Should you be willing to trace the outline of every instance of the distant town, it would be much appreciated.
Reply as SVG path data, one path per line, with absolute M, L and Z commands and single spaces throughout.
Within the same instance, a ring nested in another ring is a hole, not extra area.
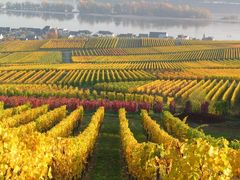
M 169 39 L 188 40 L 200 40 L 194 37 L 191 37 L 187 35 L 183 35 L 181 34 L 176 37 L 170 36 L 169 36 L 167 32 L 155 32 L 143 33 L 135 34 L 131 33 L 119 34 L 113 34 L 115 33 L 109 31 L 101 30 L 95 33 L 88 30 L 85 30 L 71 31 L 67 29 L 57 28 L 53 28 L 49 26 L 45 26 L 44 28 L 32 28 L 24 27 L 16 28 L 4 27 L 0 27 L 0 40 L 38 40 L 58 38 L 70 38 L 68 39 L 77 38 L 81 38 L 102 37 L 109 37 L 130 38 L 165 38 Z M 214 37 L 208 36 L 204 34 L 201 40 L 208 40 L 214 40 Z

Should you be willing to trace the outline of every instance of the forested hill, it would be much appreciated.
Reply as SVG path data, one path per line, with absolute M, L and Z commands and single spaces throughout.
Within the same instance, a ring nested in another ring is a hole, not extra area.
M 149 16 L 167 17 L 190 18 L 211 18 L 211 12 L 203 8 L 199 8 L 191 7 L 190 5 L 186 4 L 175 4 L 167 2 L 158 2 L 153 0 L 149 1 L 121 1 L 121 2 L 105 0 L 84 0 L 86 1 L 81 0 L 79 3 L 78 8 L 81 13 L 90 13 L 103 14 L 126 15 Z
M 203 1 L 195 0 L 141 0 L 143 1 L 152 3 L 155 2 L 167 2 L 176 4 L 181 3 L 194 4 L 198 3 L 196 4 L 203 3 L 213 3 L 218 4 L 216 3 L 227 4 L 233 4 L 240 3 L 240 0 L 201 0 Z M 98 2 L 111 3 L 119 3 L 120 1 L 118 0 L 94 0 Z M 134 1 L 128 0 L 120 0 L 122 1 L 120 2 L 127 3 L 132 2 Z M 86 0 L 89 1 L 95 1 L 93 0 Z M 139 2 L 141 1 L 137 1 L 135 2 Z M 79 0 L 81 1 L 83 0 Z M 64 0 L 63 1 L 64 3 Z
M 10 2 L 13 6 L 13 8 L 8 5 L 8 9 L 25 9 L 29 9 L 29 4 L 35 5 L 33 6 L 35 7 L 30 9 L 37 9 L 45 12 L 45 7 L 56 10 L 66 12 L 79 10 L 81 14 L 82 13 L 88 14 L 91 13 L 99 14 L 116 15 L 126 15 L 149 16 L 167 17 L 192 18 L 203 18 L 207 19 L 215 16 L 220 14 L 224 17 L 232 16 L 233 14 L 238 16 L 240 9 L 240 0 L 201 0 L 203 1 L 195 0 L 137 0 L 133 1 L 129 0 L 71 0 L 60 0 L 62 1 L 54 0 L 47 0 L 49 1 L 42 0 L 38 1 L 34 0 L 29 0 L 27 6 L 26 5 L 25 0 L 15 0 L 11 1 L 7 0 L 2 0 L 0 4 L 4 5 L 5 3 Z M 17 7 L 17 8 L 15 4 L 20 5 L 21 8 Z M 54 4 L 55 8 L 52 4 Z
M 189 5 L 194 8 L 206 9 L 212 13 L 213 14 L 226 14 L 224 15 L 233 14 L 238 14 L 240 10 L 240 0 L 197 0 L 144 0 L 140 2 L 158 3 L 168 3 L 176 5 Z M 115 4 L 120 2 L 117 0 L 95 0 L 95 2 L 104 3 L 108 3 Z M 122 3 L 134 2 L 133 1 L 127 0 L 121 0 Z M 138 2 L 140 1 L 135 1 Z

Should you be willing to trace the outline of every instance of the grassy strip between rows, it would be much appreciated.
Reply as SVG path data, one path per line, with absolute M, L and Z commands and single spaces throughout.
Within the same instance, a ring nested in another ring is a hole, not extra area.
M 117 114 L 110 113 L 106 113 L 103 124 L 101 128 L 100 134 L 96 144 L 96 146 L 92 156 L 90 160 L 88 171 L 83 179 L 86 180 L 101 180 L 110 179 L 114 180 L 127 179 L 126 165 L 122 158 L 121 149 L 121 145 L 119 131 L 119 122 Z M 141 120 L 139 114 L 135 114 L 127 113 L 127 117 L 129 121 L 129 126 L 135 137 L 139 142 L 147 142 L 146 136 L 146 132 L 143 128 Z M 92 114 L 86 113 L 84 116 L 85 118 L 81 127 L 82 131 L 87 125 Z M 160 114 L 151 114 L 151 116 L 157 120 L 160 124 Z M 214 132 L 210 133 L 214 135 Z
M 106 179 L 117 180 L 123 179 L 122 177 L 124 173 L 122 169 L 121 148 L 120 138 L 119 131 L 119 126 L 117 114 L 109 114 L 107 113 L 104 119 L 96 146 L 92 156 L 90 160 L 89 167 L 88 171 L 86 175 L 83 179 L 86 180 L 102 180 Z

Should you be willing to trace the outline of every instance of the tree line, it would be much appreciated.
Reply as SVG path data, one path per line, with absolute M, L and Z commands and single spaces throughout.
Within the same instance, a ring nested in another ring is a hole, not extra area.
M 194 8 L 189 5 L 180 5 L 168 3 L 154 2 L 139 1 L 135 1 L 120 3 L 101 3 L 94 1 L 80 1 L 78 8 L 79 12 L 88 14 L 89 13 L 102 14 L 123 15 L 127 15 L 148 16 L 169 17 L 190 18 L 210 18 L 212 17 L 211 12 L 205 9 L 195 8 Z
M 29 3 L 31 2 L 15 3 L 7 2 L 6 5 L 6 9 L 9 10 L 14 10 L 31 11 L 44 11 L 65 12 L 72 12 L 74 8 L 73 6 L 68 4 L 52 3 Z
M 79 13 L 84 14 L 94 14 L 117 15 L 123 15 L 146 16 L 166 17 L 175 18 L 202 18 L 207 19 L 212 17 L 211 12 L 205 9 L 194 8 L 189 5 L 185 4 L 178 5 L 180 4 L 175 4 L 169 3 L 149 1 L 148 2 L 144 1 L 124 1 L 111 3 L 107 2 L 101 2 L 93 0 L 81 0 L 78 5 L 78 9 Z M 73 5 L 61 3 L 29 3 L 31 2 L 15 3 L 9 2 L 5 4 L 5 8 L 8 10 L 31 11 L 64 12 L 72 13 L 74 9 Z M 2 8 L 1 4 L 0 8 Z

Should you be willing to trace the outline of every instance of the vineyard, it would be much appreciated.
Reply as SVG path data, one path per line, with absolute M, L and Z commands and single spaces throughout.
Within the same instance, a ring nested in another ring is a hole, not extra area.
M 140 55 L 138 53 L 134 53 L 134 55 L 128 54 L 118 49 L 114 49 L 105 51 L 100 51 L 92 52 L 93 56 L 89 55 L 90 53 L 86 52 L 82 55 L 84 53 L 78 52 L 74 54 L 76 55 L 80 54 L 81 55 L 79 56 L 73 56 L 73 62 L 124 62 L 129 61 L 133 62 L 140 61 L 173 61 L 177 62 L 188 61 L 211 60 L 236 60 L 240 59 L 239 51 L 240 52 L 238 48 L 233 48 L 235 49 L 225 49 L 203 50 L 191 51 L 172 53 L 155 53 L 154 55 L 150 55 L 146 54 Z M 112 56 L 107 55 L 112 53 Z M 102 55 L 106 55 L 107 56 L 102 56 Z
M 36 40 L 24 41 L 17 40 L 13 41 L 6 41 L 0 42 L 0 52 L 16 52 L 21 51 L 19 52 L 28 51 L 35 51 L 39 50 L 42 45 L 46 43 L 46 41 L 34 41 Z
M 86 38 L 24 41 L 15 40 L 9 41 L 0 41 L 0 179 L 61 179 L 65 180 L 72 179 L 150 180 L 195 179 L 205 180 L 210 179 L 240 179 L 240 47 L 240 41 L 215 41 L 183 40 L 152 38 Z
M 205 46 L 201 45 L 191 46 L 186 46 L 182 45 L 184 46 L 164 46 L 160 47 L 134 48 L 117 48 L 93 49 L 88 49 L 74 50 L 73 52 L 73 56 L 101 56 L 106 55 L 104 56 L 113 55 L 132 55 L 151 54 L 165 54 L 170 53 L 185 52 L 189 52 L 203 50 L 212 50 L 217 49 L 217 46 Z M 225 49 L 221 49 L 219 50 L 223 50 Z
M 154 79 L 156 77 L 147 72 L 142 70 L 31 70 L 27 71 L 21 70 L 13 71 L 1 71 L 0 83 L 21 83 L 44 84 L 42 83 L 49 84 L 63 84 L 72 85 L 93 84 L 96 82 L 122 81 L 126 81 L 147 80 Z
M 50 52 L 39 51 L 35 52 L 18 52 L 12 53 L 8 55 L 1 58 L 0 56 L 0 64 L 13 64 L 30 63 L 61 63 L 62 61 L 62 56 L 61 52 Z

